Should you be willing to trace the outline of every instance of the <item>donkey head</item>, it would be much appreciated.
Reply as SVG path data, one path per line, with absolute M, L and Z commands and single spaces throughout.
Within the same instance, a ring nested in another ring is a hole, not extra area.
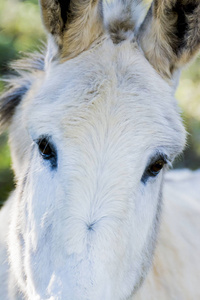
M 197 52 L 200 42 L 200 5 L 198 0 L 155 0 L 143 21 L 140 1 L 117 1 L 106 3 L 95 0 L 59 0 L 41 0 L 41 9 L 44 23 L 49 35 L 48 50 L 43 63 L 40 58 L 31 62 L 18 64 L 17 69 L 32 68 L 29 73 L 20 71 L 20 78 L 11 82 L 14 87 L 1 97 L 1 118 L 4 125 L 9 123 L 11 148 L 17 184 L 10 234 L 9 248 L 11 265 L 18 288 L 29 299 L 90 299 L 94 300 L 127 299 L 136 292 L 146 275 L 151 263 L 158 228 L 161 205 L 163 176 L 166 168 L 183 149 L 185 141 L 185 132 L 182 125 L 174 97 L 174 79 L 177 73 Z

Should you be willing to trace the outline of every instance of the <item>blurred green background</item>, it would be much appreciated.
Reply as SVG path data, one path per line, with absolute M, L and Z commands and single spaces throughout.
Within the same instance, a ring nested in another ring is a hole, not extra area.
M 8 62 L 21 56 L 19 53 L 36 50 L 41 45 L 41 41 L 45 40 L 45 36 L 41 21 L 39 8 L 37 0 L 28 0 L 24 1 L 16 0 L 0 0 L 0 77 L 8 72 Z M 175 162 L 175 167 L 187 167 L 192 169 L 196 169 L 200 167 L 200 58 L 197 58 L 187 69 L 183 71 L 180 84 L 176 96 L 182 111 L 182 115 L 186 128 L 189 133 L 188 140 L 188 145 L 182 157 Z M 14 186 L 13 179 L 13 175 L 11 169 L 11 162 L 8 144 L 7 143 L 7 134 L 5 133 L 0 136 L 0 206 L 7 197 Z M 0 80 L 0 93 L 4 88 L 3 82 Z

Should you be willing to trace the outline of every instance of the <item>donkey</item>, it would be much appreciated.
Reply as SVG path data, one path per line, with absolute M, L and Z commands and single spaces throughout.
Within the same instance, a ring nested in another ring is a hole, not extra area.
M 146 15 L 143 3 L 138 0 L 119 0 L 106 2 L 98 0 L 40 0 L 42 18 L 48 35 L 48 46 L 43 55 L 36 55 L 13 64 L 17 74 L 10 78 L 8 89 L 1 97 L 1 130 L 8 128 L 16 187 L 0 214 L 0 299 L 59 300 L 125 300 L 129 299 L 156 300 L 195 300 L 200 299 L 200 262 L 199 258 L 200 244 L 199 236 L 200 224 L 199 184 L 200 173 L 180 172 L 165 173 L 175 158 L 184 148 L 186 135 L 174 97 L 181 69 L 197 54 L 200 47 L 200 2 L 196 0 L 154 0 Z

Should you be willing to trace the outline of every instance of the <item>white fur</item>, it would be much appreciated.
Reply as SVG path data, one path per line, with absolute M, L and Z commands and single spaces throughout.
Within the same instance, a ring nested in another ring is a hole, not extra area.
M 200 184 L 200 171 L 193 172 L 188 170 L 172 171 L 167 174 L 164 186 L 164 209 L 160 232 L 152 269 L 147 277 L 146 281 L 134 299 L 139 300 L 144 300 L 160 299 L 164 300 L 187 299 L 199 300 L 200 292 L 198 285 L 200 278 L 200 266 L 199 261 L 200 241 L 199 237 L 200 227 L 199 217 L 200 213 Z
M 182 150 L 185 143 L 185 133 L 173 95 L 173 89 L 153 68 L 146 59 L 136 43 L 127 40 L 117 45 L 113 44 L 109 36 L 103 34 L 91 48 L 74 58 L 61 63 L 57 60 L 46 59 L 45 72 L 39 72 L 32 83 L 32 87 L 17 107 L 10 126 L 10 140 L 13 163 L 17 184 L 14 194 L 1 213 L 1 225 L 6 220 L 9 224 L 5 225 L 5 236 L 1 238 L 2 256 L 6 263 L 0 272 L 6 283 L 0 289 L 0 299 L 59 300 L 82 300 L 161 299 L 161 295 L 167 295 L 168 299 L 189 299 L 177 293 L 174 287 L 166 294 L 166 284 L 173 282 L 172 269 L 182 267 L 179 261 L 176 266 L 176 257 L 183 257 L 190 248 L 187 238 L 194 242 L 195 257 L 200 245 L 195 242 L 196 234 L 183 225 L 180 232 L 177 220 L 182 220 L 189 210 L 194 211 L 194 205 L 187 200 L 183 207 L 179 195 L 182 188 L 182 179 L 177 184 L 177 194 L 174 195 L 173 181 L 168 180 L 164 192 L 164 199 L 166 203 L 166 222 L 163 222 L 158 250 L 158 259 L 167 261 L 158 262 L 154 258 L 156 267 L 171 267 L 163 278 L 167 280 L 160 282 L 156 288 L 157 272 L 150 273 L 146 283 L 139 290 L 142 295 L 136 293 L 145 278 L 150 267 L 157 234 L 162 203 L 162 191 L 163 179 L 167 165 L 156 178 L 151 178 L 144 184 L 141 179 L 149 160 L 159 153 L 165 154 L 171 162 Z M 49 136 L 57 149 L 58 164 L 56 170 L 52 170 L 48 162 L 43 160 L 38 150 L 36 139 L 45 135 Z M 195 279 L 193 285 L 186 287 L 185 277 L 177 277 L 177 287 L 184 278 L 186 292 L 190 293 L 192 299 L 199 294 Z M 199 270 L 196 259 L 184 265 L 182 270 L 192 276 L 193 267 Z M 176 239 L 181 239 L 172 256 L 171 248 Z M 180 235 L 184 229 L 188 232 L 185 240 Z M 164 248 L 169 242 L 169 249 Z M 200 178 L 197 173 L 194 178 Z M 8 249 L 2 246 L 8 244 Z

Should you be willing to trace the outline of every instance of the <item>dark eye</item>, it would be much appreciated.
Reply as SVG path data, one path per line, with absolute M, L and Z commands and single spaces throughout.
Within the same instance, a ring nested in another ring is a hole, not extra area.
M 145 184 L 151 176 L 152 177 L 156 177 L 162 169 L 167 162 L 167 161 L 164 156 L 165 155 L 161 155 L 157 160 L 154 160 L 154 162 L 150 164 L 149 165 L 146 169 L 141 179 L 141 181 Z
M 150 175 L 151 176 L 155 177 L 162 169 L 166 162 L 163 160 L 161 159 L 157 161 L 149 167 L 148 171 Z
M 38 141 L 38 145 L 40 153 L 43 158 L 49 160 L 47 159 L 51 159 L 54 155 L 54 150 L 49 142 L 46 138 L 44 138 Z
M 56 168 L 57 166 L 57 154 L 56 149 L 54 145 L 49 137 L 43 137 L 37 140 L 37 141 L 39 152 L 43 159 L 50 162 L 50 165 L 52 169 Z

